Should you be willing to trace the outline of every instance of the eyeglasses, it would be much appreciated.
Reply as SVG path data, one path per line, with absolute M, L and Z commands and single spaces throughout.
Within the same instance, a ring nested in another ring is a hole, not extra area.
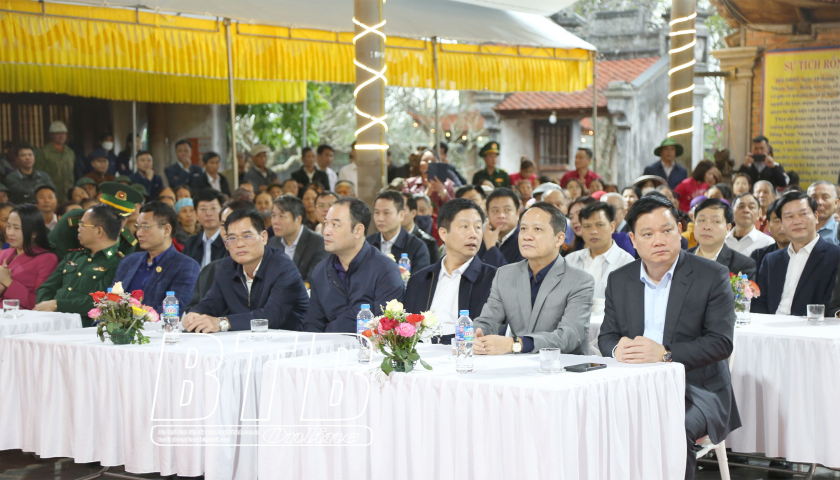
M 162 227 L 166 224 L 135 224 L 135 228 L 138 230 L 147 231 L 154 226 Z
M 238 244 L 241 239 L 246 245 L 250 245 L 255 243 L 260 236 L 255 234 L 249 233 L 239 236 L 231 235 L 226 237 L 224 241 L 227 246 L 234 246 Z

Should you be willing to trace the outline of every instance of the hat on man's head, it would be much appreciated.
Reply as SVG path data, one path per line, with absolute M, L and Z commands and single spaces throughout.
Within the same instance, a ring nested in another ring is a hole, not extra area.
M 8 193 L 9 191 L 7 187 L 1 183 L 0 184 L 0 192 L 4 192 Z
M 39 184 L 34 188 L 34 192 L 37 196 L 37 194 L 40 190 L 47 189 L 51 190 L 55 195 L 56 191 L 55 187 L 49 184 L 43 183 L 45 184 Z
M 75 187 L 81 187 L 85 185 L 96 185 L 96 183 L 92 178 L 88 177 L 82 177 L 75 183 Z
M 682 145 L 678 143 L 673 138 L 667 138 L 661 143 L 662 144 L 653 151 L 656 156 L 661 156 L 661 152 L 663 147 L 670 146 L 676 146 L 676 156 L 678 157 L 684 154 L 684 149 Z
M 479 152 L 479 156 L 483 158 L 488 153 L 494 153 L 499 154 L 499 146 L 498 142 L 493 141 L 489 142 L 482 147 Z
M 142 194 L 133 188 L 116 182 L 104 182 L 99 185 L 99 188 L 102 193 L 100 202 L 115 208 L 120 211 L 121 216 L 128 216 L 134 212 L 135 204 L 143 203 L 144 197 Z
M 122 175 L 115 178 L 114 182 L 129 186 L 133 185 L 133 183 L 128 176 Z
M 144 200 L 149 196 L 148 191 L 147 191 L 145 186 L 138 184 L 130 184 L 130 188 L 132 188 L 143 195 L 144 196 Z M 135 202 L 138 203 L 144 203 L 142 202 Z
M 254 157 L 261 153 L 270 153 L 270 151 L 269 147 L 264 145 L 259 144 L 255 146 L 250 150 L 250 154 L 253 158 Z
M 68 133 L 68 131 L 67 127 L 64 122 L 60 121 L 53 121 L 50 125 L 49 129 L 49 133 Z
M 89 158 L 90 158 L 92 162 L 94 160 L 100 158 L 108 159 L 109 157 L 109 153 L 103 148 L 96 148 L 98 149 L 94 149 Z

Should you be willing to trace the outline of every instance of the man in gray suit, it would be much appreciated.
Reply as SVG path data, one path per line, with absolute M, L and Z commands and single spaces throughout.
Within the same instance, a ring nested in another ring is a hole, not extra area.
M 635 363 L 677 362 L 684 366 L 686 374 L 685 403 L 687 450 L 686 479 L 693 479 L 696 467 L 695 441 L 707 435 L 714 444 L 724 440 L 729 433 L 741 425 L 731 384 L 727 360 L 733 349 L 734 321 L 734 297 L 727 268 L 713 261 L 681 251 L 680 242 L 681 236 L 676 209 L 667 199 L 657 196 L 645 196 L 633 204 L 626 217 L 634 247 L 641 258 L 612 272 L 608 280 L 605 303 L 605 315 L 598 339 L 599 349 L 604 357 L 613 357 L 620 362 Z
M 303 225 L 303 219 L 305 215 L 305 208 L 302 202 L 298 197 L 288 194 L 277 197 L 273 202 L 271 222 L 275 236 L 268 240 L 267 245 L 273 247 L 284 249 L 286 254 L 291 258 L 298 269 L 305 283 L 309 284 L 314 267 L 328 255 L 324 247 L 324 238 Z
M 474 324 L 476 331 L 473 354 L 535 353 L 546 347 L 560 348 L 562 353 L 588 355 L 588 334 L 590 313 L 593 301 L 594 282 L 592 275 L 568 265 L 559 253 L 565 240 L 566 219 L 557 207 L 545 202 L 536 202 L 521 215 L 518 240 L 520 252 L 525 260 L 499 268 L 493 281 L 488 300 Z M 513 337 L 485 334 L 499 332 L 505 325 L 509 326 Z

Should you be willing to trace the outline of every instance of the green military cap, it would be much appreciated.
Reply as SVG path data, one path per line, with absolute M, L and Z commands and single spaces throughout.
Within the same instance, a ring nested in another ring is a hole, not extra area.
M 123 176 L 119 176 L 113 181 L 115 182 L 130 186 L 134 184 L 133 183 L 129 178 L 128 176 L 122 175 Z
M 487 153 L 494 153 L 499 154 L 499 146 L 498 142 L 492 141 L 494 142 L 489 142 L 482 147 L 479 152 L 479 156 L 483 158 Z
M 85 185 L 96 185 L 96 183 L 92 178 L 88 177 L 81 177 L 75 184 L 76 187 L 81 187 Z
M 129 186 L 144 196 L 144 200 L 148 197 L 148 193 L 144 185 L 138 184 L 133 184 Z M 141 202 L 136 202 L 139 203 L 143 203 Z
M 663 147 L 670 146 L 676 146 L 676 157 L 683 155 L 684 149 L 682 145 L 678 143 L 672 138 L 667 138 L 661 143 L 662 144 L 653 151 L 656 156 L 661 156 L 661 152 Z
M 100 202 L 113 207 L 120 211 L 123 216 L 133 213 L 135 204 L 144 203 L 144 196 L 139 192 L 133 188 L 116 182 L 104 182 L 100 184 L 99 189 L 102 193 Z
M 8 193 L 9 191 L 7 187 L 4 184 L 0 183 L 0 192 L 4 192 Z

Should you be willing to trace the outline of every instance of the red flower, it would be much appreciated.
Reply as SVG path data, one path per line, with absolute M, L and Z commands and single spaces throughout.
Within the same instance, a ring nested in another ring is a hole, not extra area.
M 373 334 L 372 330 L 368 329 L 369 330 L 366 330 L 361 334 L 365 337 L 370 338 Z
M 385 317 L 380 320 L 380 324 L 379 328 L 380 332 L 384 332 L 392 330 L 399 323 L 396 321 Z
M 94 302 L 100 302 L 107 295 L 105 294 L 107 293 L 99 291 L 101 292 L 95 292 L 90 294 L 92 297 Z
M 131 297 L 132 297 L 138 301 L 142 302 L 144 297 L 144 292 L 141 290 L 135 290 L 131 292 Z
M 120 295 L 112 293 L 107 293 L 106 295 L 108 300 L 111 301 L 115 302 L 119 302 L 123 299 L 122 298 Z
M 749 280 L 749 284 L 751 288 L 752 288 L 754 292 L 754 296 L 760 296 L 761 293 L 759 288 L 756 282 Z
M 407 322 L 413 324 L 411 325 L 415 325 L 418 323 L 422 322 L 423 318 L 424 319 L 423 315 L 419 314 L 409 314 L 406 319 Z
M 734 273 L 730 272 L 730 278 L 734 277 L 735 275 Z

